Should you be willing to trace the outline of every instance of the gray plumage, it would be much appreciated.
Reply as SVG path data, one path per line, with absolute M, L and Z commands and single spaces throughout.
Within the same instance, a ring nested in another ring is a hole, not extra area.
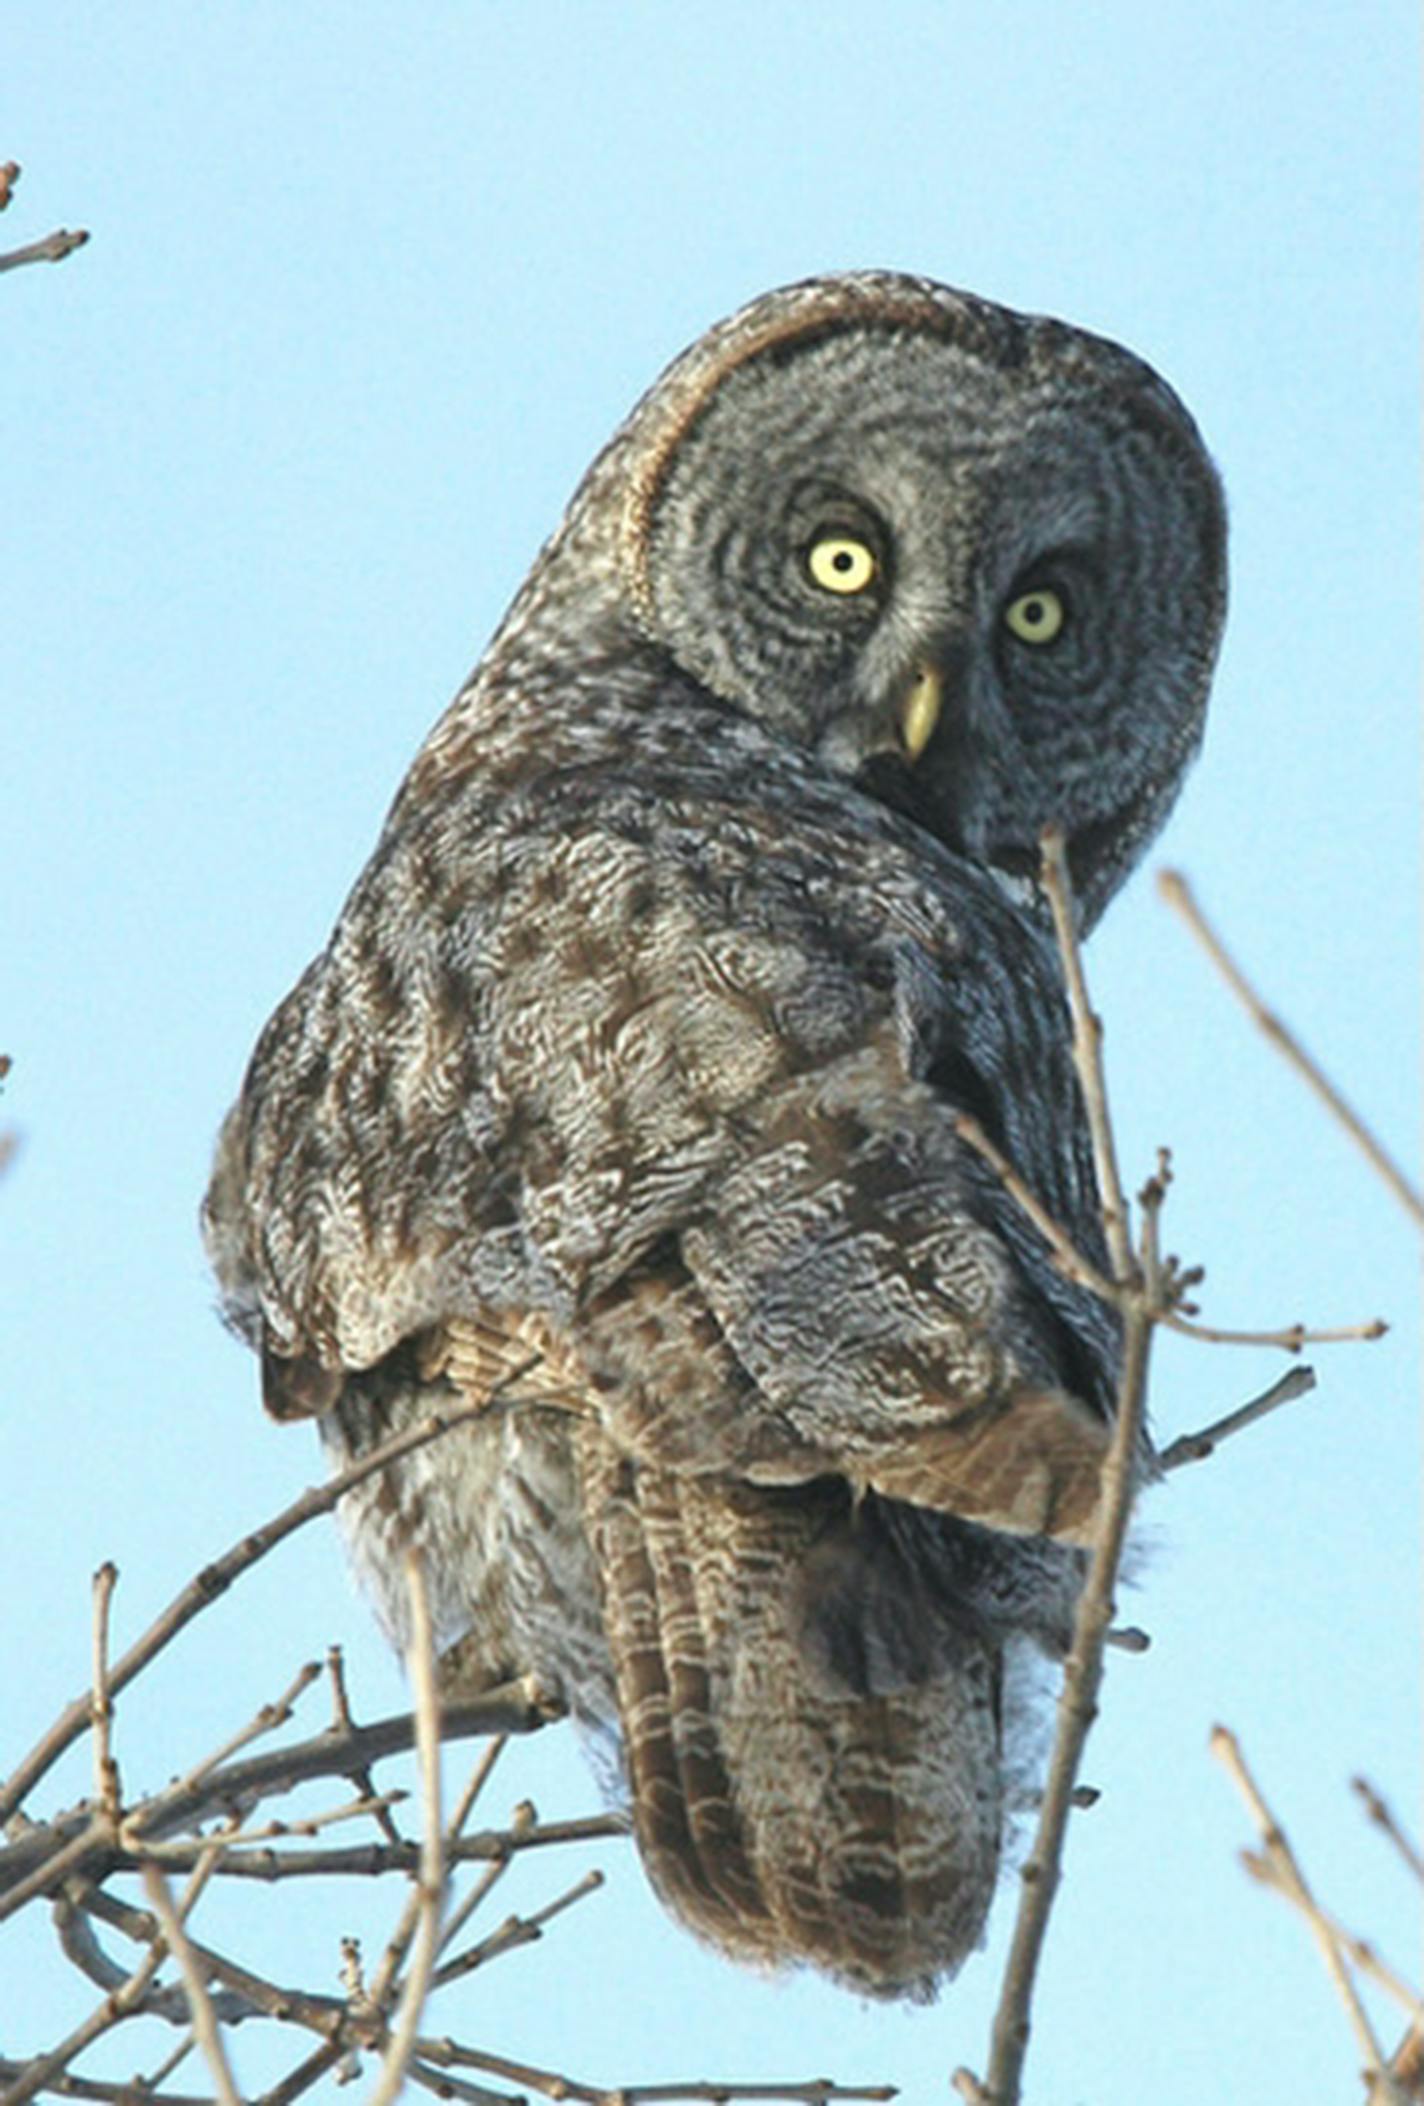
M 448 1398 L 494 1395 L 482 1418 L 347 1498 L 345 1526 L 389 1631 L 403 1634 L 402 1550 L 423 1550 L 452 1690 L 537 1671 L 622 1769 L 646 1866 L 669 1906 L 722 1949 L 765 1965 L 806 1960 L 872 1993 L 925 1994 L 978 1941 L 994 1885 L 1015 1751 L 1004 1744 L 1015 1661 L 1064 1647 L 1112 1409 L 1117 1331 L 1106 1309 L 1055 1272 L 1037 1235 L 953 1126 L 969 1110 L 1084 1249 L 1100 1252 L 1096 1200 L 1056 961 L 1030 877 L 1043 824 L 1061 820 L 1086 924 L 1097 916 L 1166 812 L 1197 744 L 1223 601 L 1221 498 L 1192 423 L 1161 380 L 1124 350 L 917 280 L 867 272 L 772 293 L 708 334 L 661 378 L 593 467 L 479 667 L 420 752 L 330 942 L 265 1030 L 221 1139 L 204 1222 L 228 1317 L 261 1354 L 269 1408 L 314 1417 L 337 1464 Z

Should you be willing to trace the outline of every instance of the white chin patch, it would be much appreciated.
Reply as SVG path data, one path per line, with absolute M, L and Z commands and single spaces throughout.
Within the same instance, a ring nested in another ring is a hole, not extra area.
M 1012 871 L 991 862 L 988 867 L 990 873 L 1000 888 L 1014 905 L 1021 909 L 1030 909 L 1035 903 L 1038 892 L 1037 882 L 1027 873 Z

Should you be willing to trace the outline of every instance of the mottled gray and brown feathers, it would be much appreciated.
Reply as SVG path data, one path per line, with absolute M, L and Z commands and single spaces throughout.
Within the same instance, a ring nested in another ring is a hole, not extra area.
M 971 1112 L 1080 1245 L 1100 1255 L 1096 1198 L 1055 955 L 1030 875 L 1042 825 L 1064 824 L 1085 922 L 1097 915 L 1168 808 L 1196 744 L 1222 609 L 1220 494 L 1188 416 L 1152 371 L 1116 346 L 916 280 L 867 272 L 773 293 L 711 332 L 657 383 L 592 469 L 482 662 L 419 754 L 328 946 L 267 1025 L 221 1139 L 204 1222 L 228 1317 L 260 1352 L 269 1410 L 314 1418 L 338 1464 L 457 1394 L 485 1401 L 479 1419 L 349 1495 L 344 1526 L 391 1636 L 403 1636 L 402 1552 L 424 1553 L 448 1684 L 467 1691 L 531 1670 L 561 1695 L 629 1794 L 644 1862 L 668 1905 L 719 1948 L 764 1965 L 805 1961 L 874 1994 L 925 1994 L 980 1938 L 1012 1792 L 1008 1686 L 1024 1653 L 1064 1647 L 1111 1414 L 1118 1338 L 1110 1312 L 1055 1271 L 1040 1238 L 954 1125 Z

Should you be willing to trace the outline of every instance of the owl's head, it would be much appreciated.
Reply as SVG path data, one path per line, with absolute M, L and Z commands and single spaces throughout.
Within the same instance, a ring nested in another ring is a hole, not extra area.
M 623 435 L 622 572 L 643 632 L 701 683 L 1025 892 L 1045 824 L 1062 823 L 1085 922 L 1094 920 L 1165 817 L 1198 744 L 1224 609 L 1225 516 L 1219 482 L 1190 416 L 1162 379 L 1125 349 L 1052 320 L 1024 316 L 920 279 L 857 272 L 812 281 L 764 296 L 699 340 L 646 395 Z

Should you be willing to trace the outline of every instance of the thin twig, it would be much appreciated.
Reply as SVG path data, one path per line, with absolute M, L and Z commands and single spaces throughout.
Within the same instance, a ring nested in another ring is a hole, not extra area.
M 1424 1883 L 1424 1856 L 1399 1824 L 1388 1804 L 1370 1782 L 1361 1775 L 1351 1779 L 1352 1789 L 1361 1800 L 1369 1818 L 1391 1841 L 1416 1879 Z
M 1374 1981 L 1402 2006 L 1415 2026 L 1424 2025 L 1424 1998 L 1393 1968 L 1385 1961 L 1374 1946 L 1354 1933 L 1336 1916 L 1317 1901 L 1314 1905 L 1336 1944 L 1360 1970 Z M 1257 1882 L 1295 1901 L 1294 1891 L 1274 1861 L 1265 1854 L 1244 1850 L 1239 1854 L 1243 1867 Z
M 1424 2100 L 1424 2026 L 1413 2026 L 1405 2035 L 1391 2058 L 1388 2073 L 1390 2082 L 1411 2101 Z
M 423 2061 L 477 2069 L 560 2101 L 578 2102 L 578 2106 L 655 2106 L 655 2102 L 703 2101 L 718 2106 L 735 2101 L 771 2101 L 804 2102 L 804 2106 L 825 2106 L 825 2102 L 846 2101 L 886 2102 L 899 2096 L 895 2086 L 847 2087 L 823 2078 L 793 2083 L 765 2084 L 710 2080 L 666 2084 L 595 2086 L 549 2070 L 467 2048 L 446 2039 L 420 2039 L 416 2049 Z
M 991 1167 L 1006 1190 L 1042 1235 L 1059 1272 L 1116 1307 L 1120 1299 L 1120 1290 L 1079 1251 L 1067 1233 L 1043 1205 L 975 1118 L 965 1113 L 955 1113 L 953 1123 L 956 1131 Z
M 397 1874 L 409 1876 L 418 1872 L 420 1845 L 412 1840 L 391 1845 L 380 1842 L 326 1850 L 277 1849 L 264 1845 L 227 1851 L 217 1869 L 218 1876 L 273 1884 L 285 1879 L 321 1877 L 369 1878 Z M 542 1824 L 525 1835 L 512 1830 L 479 1832 L 446 1845 L 449 1865 L 486 1864 L 494 1876 L 504 1873 L 514 1853 L 524 1849 L 603 1840 L 627 1841 L 630 1831 L 624 1815 L 606 1814 Z M 190 1869 L 203 1854 L 202 1838 L 183 1838 L 105 1854 L 105 1876 L 136 1869 L 150 1859 L 175 1872 Z M 47 1865 L 27 1896 L 52 1888 L 55 1882 Z
M 1107 1109 L 1102 1058 L 1103 1026 L 1090 1001 L 1082 965 L 1064 833 L 1059 826 L 1049 826 L 1041 837 L 1041 883 L 1050 907 L 1067 986 L 1073 1029 L 1073 1055 L 1089 1124 L 1104 1229 L 1114 1279 L 1120 1286 L 1131 1283 L 1136 1275 L 1129 1219 L 1118 1166 L 1115 1139 Z
M 163 1875 L 155 1864 L 145 1864 L 141 1873 L 147 1897 L 162 1927 L 166 1944 L 184 1978 L 193 2031 L 213 2078 L 220 2106 L 240 2106 L 240 2101 L 209 1994 L 205 1975 L 197 1960 Z M 215 1863 L 223 1847 L 220 1840 L 210 1845 L 206 1857 Z M 204 1878 L 212 1866 L 205 1863 Z
M 152 1917 L 148 1917 L 150 1948 L 121 1987 L 110 1991 L 99 2006 L 48 2054 L 29 2061 L 0 2095 L 0 2106 L 20 2106 L 43 2090 L 51 2089 L 70 2061 L 102 2035 L 127 2018 L 144 2003 L 150 1985 L 167 1952 L 157 1935 L 158 1926 Z M 195 1873 L 185 1889 L 184 1904 L 191 1908 L 209 1875 L 201 1870 Z
M 20 1910 L 39 1894 L 52 1892 L 57 1885 L 87 1866 L 87 1859 L 104 1856 L 112 1846 L 112 1835 L 106 1819 L 87 1813 L 80 1815 L 77 1831 L 56 1844 L 56 1830 L 39 1826 L 1 1856 L 15 1860 L 21 1870 L 29 1863 L 33 1867 L 6 1887 L 0 1902 L 0 1922 Z M 44 1847 L 34 1863 L 36 1841 Z
M 1234 1330 L 1200 1324 L 1168 1309 L 1159 1312 L 1158 1321 L 1184 1336 L 1208 1343 L 1276 1349 L 1295 1354 L 1308 1345 L 1374 1341 L 1386 1335 L 1389 1327 L 1384 1319 L 1375 1318 L 1352 1324 L 1325 1328 L 1315 1328 L 1297 1323 L 1271 1330 Z
M 91 237 L 86 229 L 71 230 L 60 228 L 39 240 L 0 254 L 0 273 L 38 262 L 57 262 L 85 244 Z
M 111 1603 L 118 1576 L 117 1567 L 108 1560 L 94 1573 L 92 1585 L 93 1606 L 91 1719 L 94 1732 L 95 1795 L 98 1806 L 111 1823 L 119 1819 L 121 1796 L 119 1773 L 112 1754 L 111 1739 L 113 1707 L 109 1689 L 109 1624 Z
M 120 1990 L 114 1992 L 47 2055 L 19 2064 L 4 2065 L 9 2079 L 0 2095 L 0 2106 L 22 2106 L 41 2091 L 55 2090 L 63 2080 L 67 2063 L 95 2040 L 123 2020 L 139 2003 L 165 1955 L 156 1947 L 141 1960 Z
M 1256 1825 L 1280 1889 L 1307 1920 L 1349 2019 L 1365 2063 L 1364 2075 L 1370 2084 L 1386 2086 L 1382 2096 L 1388 2097 L 1392 2088 L 1387 2077 L 1385 2057 L 1330 1927 L 1318 1907 L 1278 1819 L 1274 1815 L 1249 1770 L 1235 1734 L 1219 1723 L 1211 1731 L 1209 1747 L 1235 1781 Z
M 554 1917 L 602 1887 L 605 1878 L 600 1870 L 593 1869 L 542 1908 L 525 1917 L 511 1916 L 478 1944 L 439 1966 L 433 1975 L 433 1987 L 440 1988 L 509 1951 L 537 1941 L 542 1936 L 543 1928 Z
M 328 1647 L 327 1666 L 331 1682 L 335 1730 L 349 1732 L 355 1726 L 346 1688 L 343 1655 L 341 1645 L 334 1644 Z M 362 1765 L 349 1772 L 350 1780 L 365 1799 L 374 1800 L 379 1797 L 369 1767 Z M 398 1844 L 402 1839 L 388 1809 L 376 1813 L 377 1821 L 390 1844 Z
M 1196 1432 L 1179 1436 L 1157 1458 L 1163 1473 L 1209 1458 L 1222 1442 L 1281 1406 L 1310 1392 L 1316 1387 L 1316 1375 L 1309 1366 L 1299 1366 L 1289 1370 L 1254 1399 Z
M 189 1938 L 198 1965 L 243 2001 L 245 2017 L 260 2015 L 303 2026 L 344 2048 L 360 2035 L 344 2000 L 280 1986 L 205 1944 Z M 151 1912 L 132 1906 L 106 1890 L 93 1889 L 84 1898 L 85 1909 L 138 1943 L 148 1944 L 159 1936 L 159 1924 Z
M 162 2091 L 160 2077 L 151 2076 L 138 2080 L 132 2078 L 119 2082 L 106 2082 L 65 2073 L 52 2078 L 45 2089 L 60 2097 L 99 2102 L 104 2106 L 154 2106 L 212 2106 L 211 2096 L 178 2094 Z M 28 2065 L 0 2056 L 0 2087 L 13 2083 Z M 9 2092 L 0 2088 L 0 2099 L 9 2098 Z
M 193 1825 L 198 1820 L 320 1777 L 345 1777 L 355 1762 L 365 1764 L 408 1751 L 416 1741 L 413 1715 L 401 1713 L 342 1734 L 332 1731 L 212 1772 L 197 1788 L 179 1793 L 172 1787 L 133 1808 L 134 1819 L 141 1818 L 145 1843 Z M 88 1807 L 81 1806 L 46 1823 L 34 1823 L 0 1852 L 0 1920 L 41 1891 L 52 1891 L 60 1878 L 78 1872 L 96 1880 L 138 1861 L 122 1849 Z M 536 1679 L 528 1677 L 445 1708 L 441 1735 L 447 1741 L 481 1735 L 534 1732 L 561 1714 Z M 457 1854 L 478 1859 L 502 1854 L 511 1848 L 594 1838 L 626 1831 L 627 1822 L 615 1815 L 541 1827 L 527 1837 L 498 1834 L 473 1838 Z M 375 1845 L 330 1855 L 330 1869 L 356 1874 L 411 1869 L 410 1845 Z M 247 1877 L 276 1878 L 279 1853 L 254 1852 L 220 1868 Z M 293 1873 L 317 1870 L 312 1853 L 290 1853 Z
M 414 1550 L 406 1558 L 406 1579 L 410 1605 L 410 1641 L 406 1661 L 414 1698 L 423 1813 L 423 1837 L 418 1889 L 420 1912 L 414 1949 L 381 2071 L 369 2097 L 368 2106 L 392 2106 L 402 2087 L 432 1978 L 439 1942 L 446 1881 L 441 1803 L 439 1708 L 433 1630 L 423 1564 Z
M 508 1744 L 503 1736 L 490 1743 L 476 1763 L 448 1824 L 445 1839 L 446 1863 L 453 1863 L 452 1853 L 458 1844 L 464 1825 L 495 1766 Z M 440 1951 L 445 1950 L 486 1898 L 513 1860 L 506 1854 L 489 1866 L 471 1890 L 447 1916 L 442 1929 Z M 516 1809 L 513 1823 L 527 1832 L 537 1823 L 531 1806 L 529 1820 L 521 1820 L 522 1807 Z
M 253 2106 L 289 2106 L 328 2071 L 344 2060 L 347 2051 L 343 2045 L 325 2043 L 302 2060 L 279 2084 L 260 2096 Z
M 1141 1259 L 1132 1251 L 1101 1062 L 1102 1031 L 1090 1003 L 1076 935 L 1076 921 L 1061 833 L 1054 829 L 1044 835 L 1042 882 L 1052 910 L 1072 1015 L 1074 1060 L 1092 1139 L 1104 1225 L 1123 1324 L 1122 1357 L 1112 1438 L 1103 1466 L 1090 1565 L 1078 1604 L 1058 1707 L 1056 1732 L 1033 1845 L 1025 1865 L 1011 1947 L 994 2020 L 987 2080 L 961 2069 L 952 2080 L 963 2097 L 984 2106 L 1018 2106 L 1029 2033 L 1033 1991 L 1061 1869 L 1064 1844 L 1084 1748 L 1096 1713 L 1114 1607 L 1114 1593 L 1138 1474 L 1153 1319 L 1165 1292 L 1157 1250 L 1157 1215 L 1165 1192 L 1166 1162 L 1160 1162 L 1157 1184 L 1143 1193 L 1144 1224 Z
M 190 2027 L 187 2033 L 157 2067 L 140 2081 L 144 2091 L 150 2092 L 164 2081 L 194 2050 L 196 2043 Z
M 452 2076 L 448 2070 L 438 2071 L 428 2067 L 417 2059 L 412 2059 L 406 2072 L 411 2081 L 440 2098 L 454 2098 L 471 2102 L 471 2106 L 527 2106 L 527 2102 L 519 2095 L 493 2091 L 486 2087 Z
M 218 1769 L 244 1747 L 289 1721 L 297 1700 L 322 1671 L 318 1664 L 308 1662 L 298 1672 L 289 1686 L 275 1702 L 263 1705 L 253 1719 L 182 1776 L 164 1793 L 133 1808 L 124 1824 L 123 1840 L 128 1843 L 141 1836 L 147 1820 L 155 1815 L 171 1798 L 194 1792 Z
M 53 1920 L 62 1954 L 90 1981 L 107 1993 L 123 1986 L 129 1971 L 109 1956 L 98 1938 L 95 1926 L 82 1904 L 87 1890 L 82 1882 L 76 1882 L 73 1889 L 57 1896 L 53 1905 Z M 191 2016 L 181 1983 L 170 1986 L 152 1986 L 142 2003 L 143 2014 L 161 2017 L 174 2025 L 187 2026 Z
M 487 1408 L 487 1399 L 439 1411 L 418 1426 L 390 1440 L 320 1486 L 311 1487 L 271 1521 L 240 1540 L 193 1579 L 111 1669 L 108 1682 L 110 1696 L 118 1694 L 193 1619 L 226 1591 L 236 1578 L 309 1521 L 330 1511 L 350 1489 L 401 1457 L 471 1421 Z M 36 1783 L 92 1721 L 92 1698 L 88 1689 L 68 1706 L 0 1790 L 0 1824 L 4 1823 Z
M 293 1820 L 273 1819 L 259 1826 L 233 1830 L 230 1836 L 225 1835 L 225 1861 L 233 1849 L 251 1850 L 263 1849 L 268 1856 L 282 1857 L 282 1853 L 264 1850 L 269 1843 L 296 1837 L 309 1838 L 323 1834 L 332 1827 L 358 1819 L 375 1818 L 393 1804 L 401 1803 L 411 1795 L 399 1788 L 371 1799 L 355 1799 L 320 1813 Z M 153 1840 L 141 1833 L 141 1821 L 134 1826 L 126 1824 L 120 1841 L 127 1860 L 182 1866 L 204 1847 L 201 1839 Z M 323 1859 L 324 1852 L 313 1852 L 312 1857 Z M 378 1849 L 384 1846 L 363 1846 Z
M 1270 1011 L 1198 906 L 1187 879 L 1180 871 L 1164 870 L 1157 875 L 1159 894 L 1186 923 L 1223 978 L 1258 1026 L 1339 1122 L 1376 1171 L 1419 1225 L 1424 1226 L 1424 1196 L 1407 1178 L 1400 1167 L 1279 1016 Z
M 475 1913 L 485 1902 L 494 1888 L 509 1871 L 513 1859 L 505 1856 L 488 1865 L 455 1910 L 451 1912 L 443 1928 L 441 1947 L 442 1952 L 448 1948 L 460 1934 Z

